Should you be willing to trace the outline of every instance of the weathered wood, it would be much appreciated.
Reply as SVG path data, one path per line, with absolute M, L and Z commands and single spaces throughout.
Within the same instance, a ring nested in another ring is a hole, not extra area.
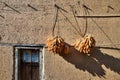
M 80 15 L 82 16 L 77 16 L 75 17 L 82 18 L 120 18 L 120 15 L 92 15 L 84 16 Z

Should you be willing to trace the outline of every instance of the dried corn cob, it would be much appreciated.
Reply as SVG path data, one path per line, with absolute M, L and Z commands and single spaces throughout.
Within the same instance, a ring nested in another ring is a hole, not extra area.
M 47 44 L 46 44 L 48 48 L 48 50 L 54 53 L 59 53 L 57 54 L 63 53 L 68 54 L 69 52 L 69 46 L 65 44 L 64 39 L 59 36 L 55 37 L 54 37 L 47 39 Z
M 74 46 L 76 48 L 82 53 L 89 53 L 95 46 L 95 40 L 91 35 L 87 35 L 81 39 L 83 40 L 81 41 L 77 41 Z

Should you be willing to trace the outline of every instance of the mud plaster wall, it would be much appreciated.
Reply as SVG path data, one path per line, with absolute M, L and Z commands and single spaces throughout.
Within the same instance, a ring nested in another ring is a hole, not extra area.
M 119 4 L 119 0 L 80 0 L 80 5 L 79 7 L 77 3 L 79 0 L 2 0 L 2 2 L 5 2 L 17 10 L 22 14 L 20 14 L 7 7 L 4 7 L 4 3 L 0 3 L 0 15 L 4 16 L 4 18 L 0 17 L 0 34 L 1 38 L 0 43 L 0 80 L 12 80 L 13 72 L 13 46 L 9 44 L 45 44 L 45 40 L 49 37 L 52 31 L 52 29 L 55 17 L 55 10 L 54 5 L 55 3 L 62 7 L 68 11 L 69 12 L 65 14 L 76 27 L 76 24 L 70 8 L 69 5 L 75 5 L 75 8 L 77 12 L 76 15 L 83 15 L 84 10 L 83 12 L 82 4 L 84 4 L 88 6 L 94 11 L 90 12 L 91 15 L 111 15 L 120 14 Z M 120 59 L 120 54 L 116 49 L 117 48 L 112 48 L 113 46 L 110 40 L 111 40 L 115 45 L 116 43 L 115 47 L 120 48 L 119 43 L 120 45 L 120 36 L 119 38 L 120 32 L 120 18 L 102 18 L 98 19 L 94 19 L 98 24 L 101 28 L 102 29 L 101 31 L 94 22 L 90 19 L 88 19 L 88 26 L 87 33 L 91 33 L 95 38 L 97 43 L 96 44 L 97 46 L 106 47 L 112 49 L 96 48 L 93 52 L 93 54 L 89 57 L 81 54 L 73 48 L 72 47 L 69 55 L 62 55 L 62 56 L 51 54 L 45 48 L 45 53 L 44 57 L 45 61 L 45 66 L 44 79 L 47 80 L 119 80 L 120 78 L 120 62 L 119 57 Z M 79 35 L 73 27 L 71 26 L 63 15 L 59 14 L 59 18 L 60 34 L 65 40 L 68 44 L 72 45 L 76 39 L 79 39 Z M 83 19 L 77 18 L 78 21 L 81 29 L 82 29 L 82 33 L 84 33 L 85 27 L 85 19 Z M 36 11 L 27 6 L 27 4 L 30 4 L 35 7 L 38 11 Z M 108 7 L 106 7 L 110 5 L 115 9 L 109 9 L 109 11 L 108 12 Z M 55 33 L 56 35 L 57 33 L 57 28 L 56 26 Z M 106 33 L 108 37 L 109 35 L 110 41 L 106 36 L 105 33 Z M 104 30 L 104 34 L 102 30 Z

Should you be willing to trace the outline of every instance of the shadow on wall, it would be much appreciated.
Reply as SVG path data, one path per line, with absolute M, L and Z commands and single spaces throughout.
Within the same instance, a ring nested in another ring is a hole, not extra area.
M 66 55 L 59 55 L 61 56 L 67 61 L 72 64 L 76 66 L 75 67 L 79 69 L 84 71 L 88 71 L 90 73 L 94 76 L 104 77 L 105 73 L 105 71 L 102 67 L 102 65 L 103 65 L 107 66 L 105 67 L 111 69 L 113 71 L 118 73 L 119 75 L 120 73 L 120 59 L 114 57 L 101 52 L 99 49 L 100 48 L 95 48 L 95 49 L 90 56 L 89 56 L 82 54 L 73 47 L 72 46 L 70 50 L 70 54 Z

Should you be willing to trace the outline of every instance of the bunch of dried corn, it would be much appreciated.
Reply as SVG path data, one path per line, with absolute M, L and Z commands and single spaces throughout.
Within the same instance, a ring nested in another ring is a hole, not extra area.
M 82 53 L 89 53 L 95 46 L 95 40 L 91 35 L 87 35 L 81 39 L 83 40 L 81 41 L 77 41 L 74 46 L 76 48 Z
M 68 54 L 70 49 L 71 48 L 67 45 L 65 44 L 67 43 L 65 43 L 63 38 L 56 36 L 58 37 L 54 37 L 47 39 L 47 44 L 46 44 L 48 48 L 48 50 L 54 53 L 59 53 L 57 54 L 63 53 Z

